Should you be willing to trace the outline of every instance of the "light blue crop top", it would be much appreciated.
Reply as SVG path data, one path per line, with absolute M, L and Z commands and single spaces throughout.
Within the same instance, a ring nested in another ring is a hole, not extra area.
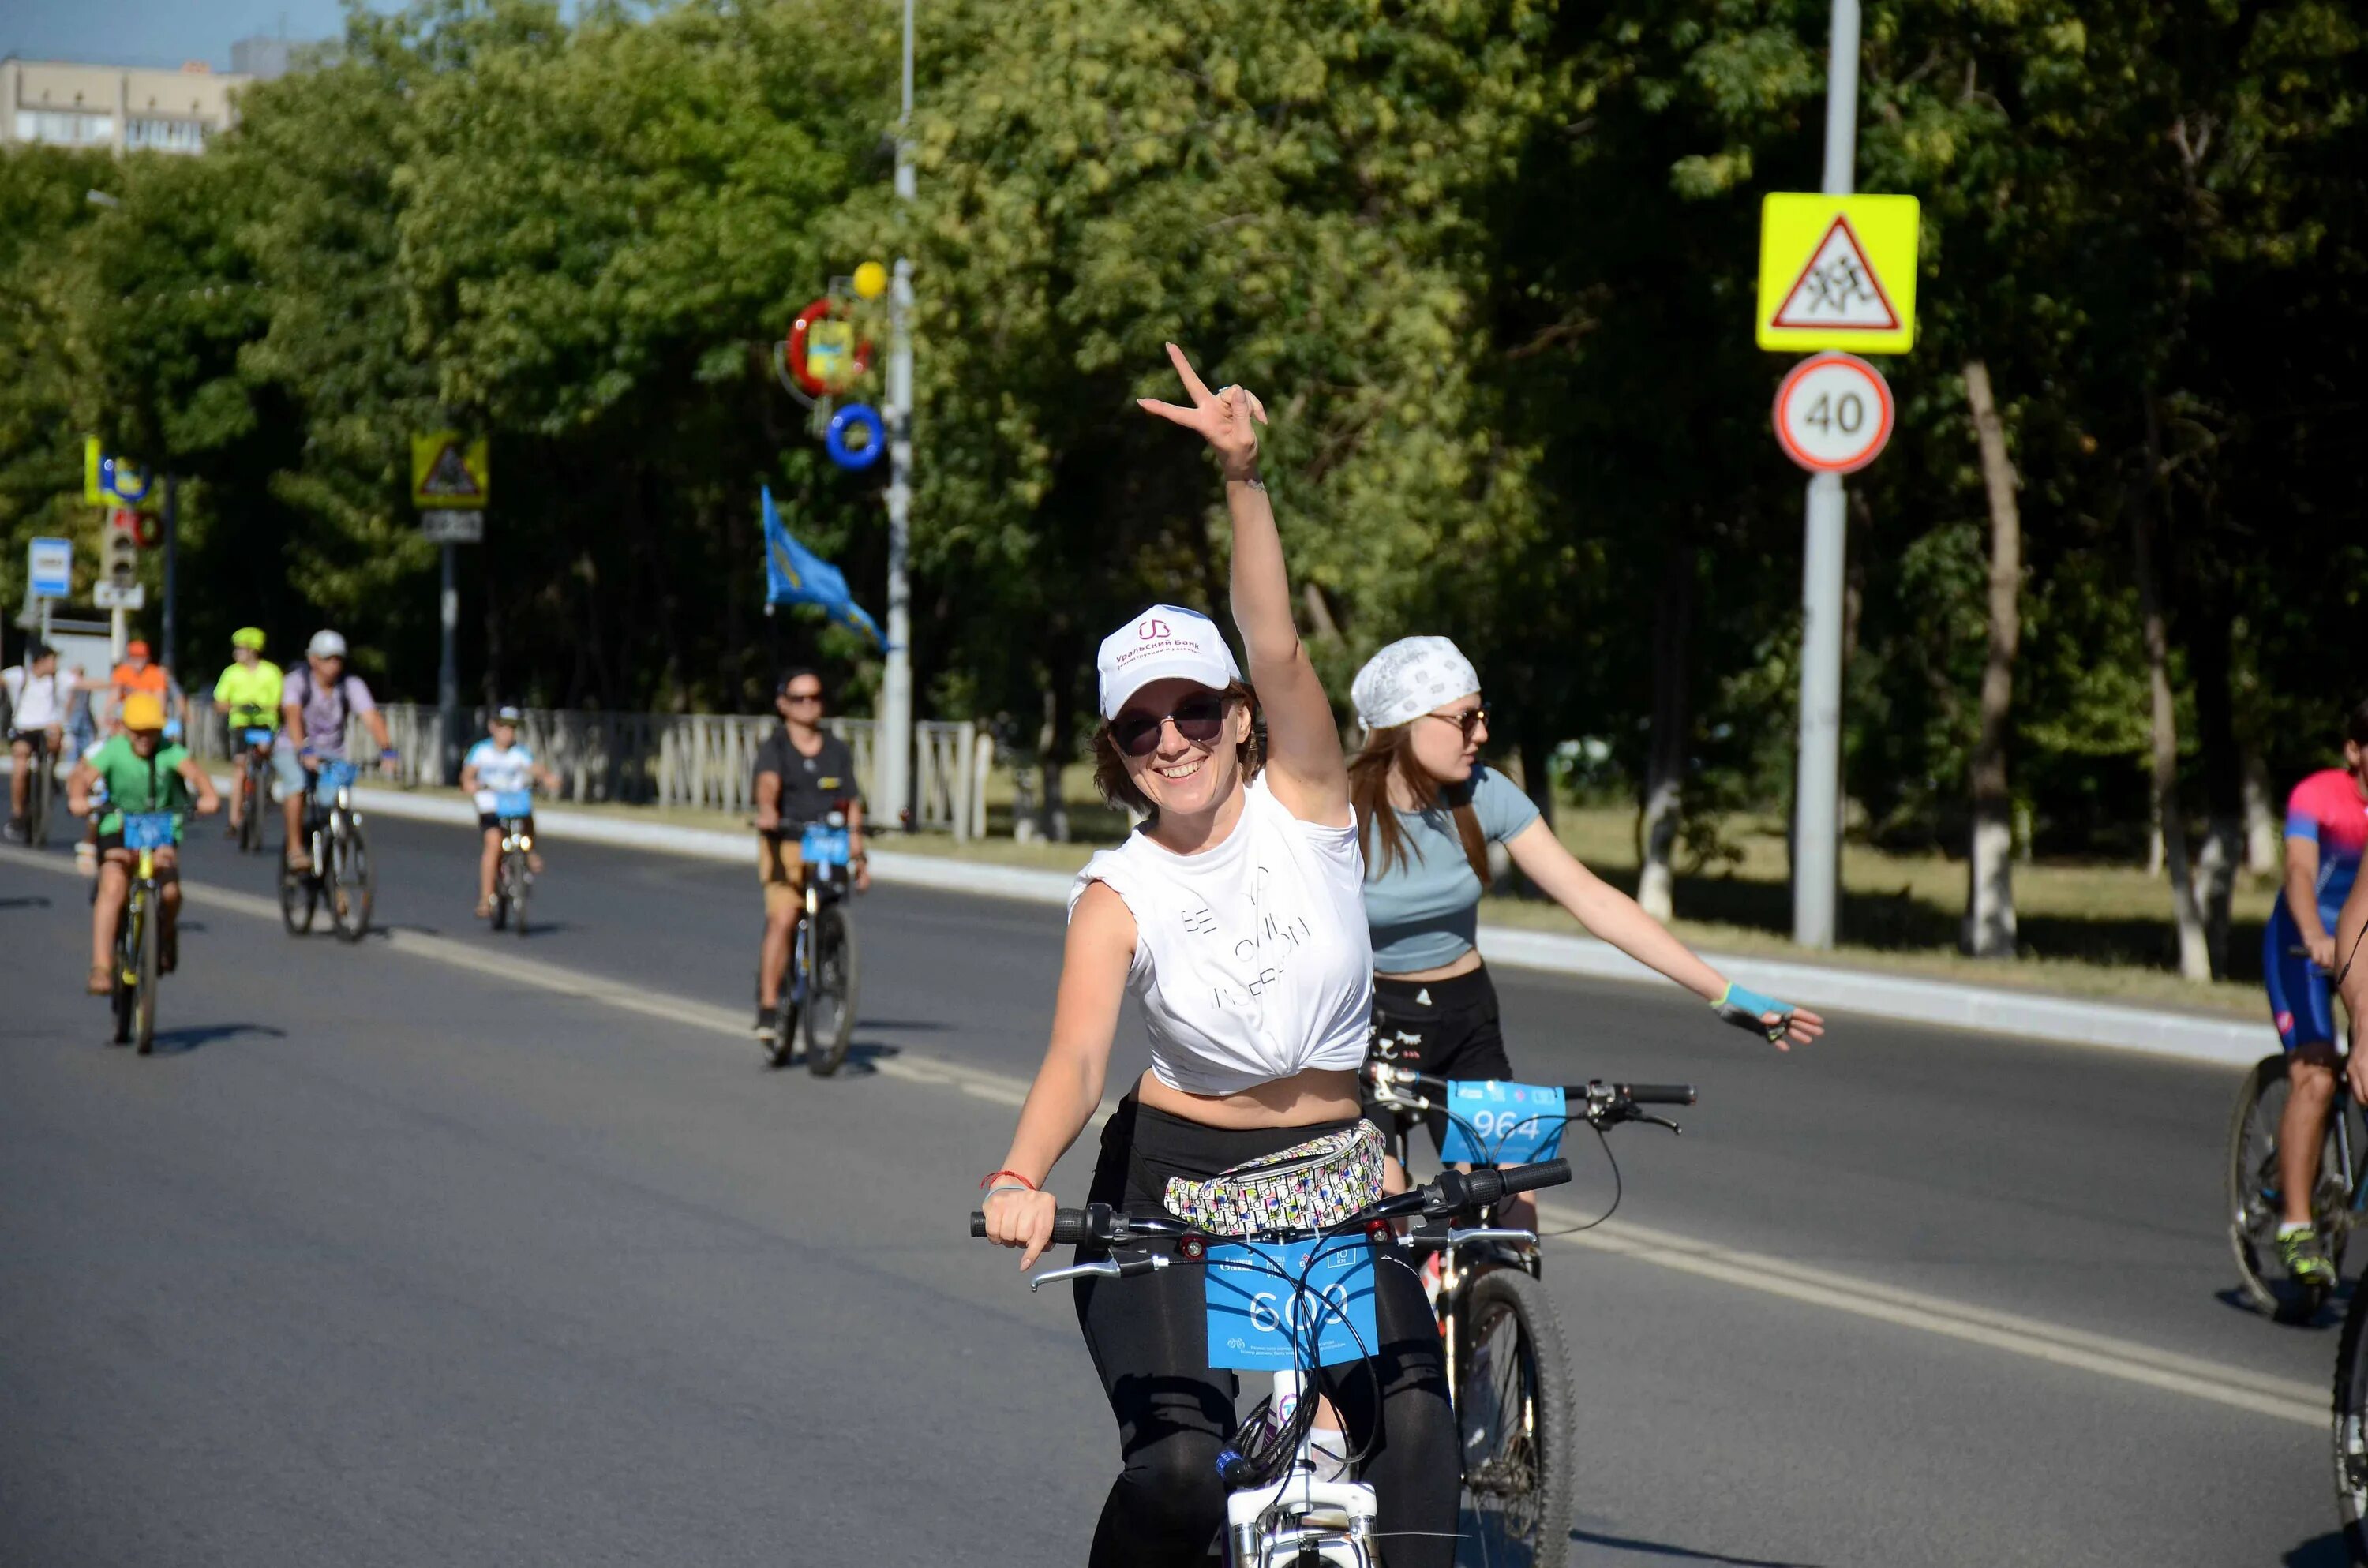
M 1383 870 L 1377 832 L 1366 834 L 1367 881 L 1363 891 L 1377 972 L 1404 974 L 1447 965 L 1475 947 L 1478 903 L 1484 891 L 1468 860 L 1452 810 L 1465 788 L 1484 835 L 1490 843 L 1506 843 L 1540 818 L 1536 806 L 1505 777 L 1481 767 L 1467 785 L 1444 793 L 1439 805 L 1421 812 L 1397 812 L 1397 820 L 1406 835 L 1407 856 Z

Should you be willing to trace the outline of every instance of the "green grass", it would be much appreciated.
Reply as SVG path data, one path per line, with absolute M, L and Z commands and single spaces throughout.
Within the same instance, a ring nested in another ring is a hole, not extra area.
M 1673 930 L 1690 944 L 1705 950 L 1770 957 L 2068 995 L 2260 1017 L 2266 1009 L 2258 980 L 2260 935 L 2277 892 L 2273 878 L 2242 877 L 2233 903 L 2229 978 L 2203 984 L 2178 975 L 2169 882 L 2127 865 L 2063 862 L 2021 863 L 2013 869 L 2021 953 L 2010 960 L 1975 960 L 1955 950 L 1966 890 L 1964 863 L 1937 854 L 1900 855 L 1850 843 L 1842 855 L 1841 943 L 1829 954 L 1807 954 L 1790 943 L 1791 901 L 1781 824 L 1740 817 L 1723 825 L 1725 836 L 1743 851 L 1741 862 L 1677 878 Z M 1075 766 L 1063 778 L 1075 841 L 1019 843 L 1009 837 L 1011 778 L 998 771 L 988 790 L 990 838 L 960 845 L 945 835 L 915 835 L 882 846 L 1004 865 L 1072 872 L 1126 831 L 1126 817 L 1093 797 L 1089 769 Z M 1618 808 L 1565 808 L 1557 812 L 1557 835 L 1599 875 L 1633 893 L 1637 875 L 1634 812 Z M 1578 928 L 1561 910 L 1537 898 L 1508 892 L 1485 901 L 1482 918 L 1508 926 L 1573 932 Z M 565 809 L 684 825 L 743 830 L 747 819 L 719 812 L 571 803 Z

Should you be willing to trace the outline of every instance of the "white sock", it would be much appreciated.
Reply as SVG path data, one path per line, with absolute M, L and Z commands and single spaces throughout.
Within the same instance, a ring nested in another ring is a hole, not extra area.
M 2277 1237 L 2282 1240 L 2287 1236 L 2310 1231 L 2313 1227 L 2309 1221 L 2299 1222 L 2281 1221 L 2277 1233 Z

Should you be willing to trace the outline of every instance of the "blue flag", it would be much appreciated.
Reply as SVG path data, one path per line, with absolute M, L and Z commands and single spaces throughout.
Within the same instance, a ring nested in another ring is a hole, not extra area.
M 840 571 L 814 554 L 785 529 L 768 487 L 761 490 L 768 604 L 806 603 L 821 606 L 836 622 L 862 633 L 884 649 L 885 642 L 872 618 L 854 602 Z

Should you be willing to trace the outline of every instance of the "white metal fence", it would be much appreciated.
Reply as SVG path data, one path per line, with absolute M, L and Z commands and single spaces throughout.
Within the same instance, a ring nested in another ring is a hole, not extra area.
M 522 710 L 521 738 L 541 762 L 562 778 L 562 799 L 746 812 L 753 810 L 753 767 L 757 750 L 780 721 L 758 715 L 663 714 L 531 709 Z M 984 728 L 965 722 L 916 722 L 913 827 L 966 839 L 985 835 L 985 784 L 996 747 Z M 382 704 L 381 709 L 400 757 L 400 778 L 406 786 L 440 782 L 436 709 L 421 704 Z M 200 760 L 221 760 L 231 751 L 224 718 L 209 702 L 189 703 L 189 744 Z M 833 718 L 824 722 L 854 753 L 859 778 L 877 781 L 877 724 L 866 719 Z M 375 748 L 360 721 L 349 722 L 347 755 L 366 757 Z M 485 710 L 476 709 L 468 720 L 471 735 L 484 734 Z M 868 790 L 875 823 L 883 815 L 875 788 Z

